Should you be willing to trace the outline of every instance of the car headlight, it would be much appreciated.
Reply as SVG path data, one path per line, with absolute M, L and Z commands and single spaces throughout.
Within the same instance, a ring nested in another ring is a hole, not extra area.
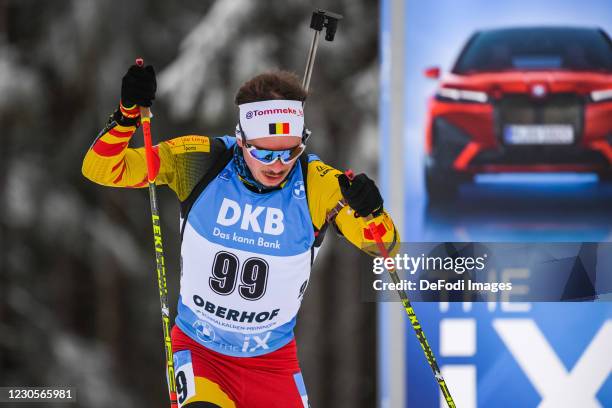
M 606 100 L 612 100 L 612 89 L 604 89 L 606 90 L 602 90 L 592 91 L 590 94 L 591 99 L 595 102 L 598 102 Z
M 486 103 L 488 100 L 488 96 L 485 92 L 465 90 L 450 88 L 439 88 L 436 93 L 437 98 L 441 100 L 454 101 L 468 102 L 481 103 Z

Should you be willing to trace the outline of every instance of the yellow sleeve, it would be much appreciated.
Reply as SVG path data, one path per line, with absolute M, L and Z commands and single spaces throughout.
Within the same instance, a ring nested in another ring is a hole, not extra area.
M 88 150 L 83 161 L 82 172 L 85 177 L 94 182 L 105 186 L 118 187 L 138 188 L 147 186 L 147 167 L 144 148 L 129 148 L 129 143 L 136 130 L 136 126 L 123 126 L 113 122 L 106 127 Z M 190 135 L 176 138 L 162 142 L 154 147 L 154 160 L 155 168 L 159 169 L 156 181 L 158 185 L 168 185 L 177 195 L 181 202 L 188 197 L 190 192 L 206 171 L 211 161 L 211 140 L 208 136 Z
M 333 210 L 342 199 L 339 185 L 337 179 L 341 172 L 319 160 L 313 160 L 308 164 L 307 185 L 307 195 L 310 213 L 315 227 L 319 230 L 325 224 L 327 215 Z M 379 251 L 373 239 L 363 218 L 356 218 L 352 209 L 346 206 L 336 215 L 335 224 L 343 236 L 356 247 L 373 256 L 379 256 Z M 384 232 L 381 237 L 390 255 L 394 255 L 399 248 L 399 234 L 388 212 L 384 211 L 370 222 L 375 222 L 378 230 Z

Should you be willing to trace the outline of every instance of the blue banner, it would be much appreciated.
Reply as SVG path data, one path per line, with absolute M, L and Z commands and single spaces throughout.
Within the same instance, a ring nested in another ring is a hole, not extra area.
M 612 306 L 607 304 L 527 303 L 416 303 L 414 307 L 457 406 L 463 408 L 490 407 L 500 408 L 533 407 L 612 407 L 612 352 Z M 407 337 L 406 370 L 407 407 L 445 407 L 430 368 L 410 325 L 406 325 Z

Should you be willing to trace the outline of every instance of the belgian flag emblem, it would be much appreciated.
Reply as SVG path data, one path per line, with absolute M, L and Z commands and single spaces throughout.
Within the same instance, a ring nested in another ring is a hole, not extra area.
M 269 126 L 269 133 L 270 135 L 283 134 L 289 134 L 290 130 L 289 123 L 270 123 Z

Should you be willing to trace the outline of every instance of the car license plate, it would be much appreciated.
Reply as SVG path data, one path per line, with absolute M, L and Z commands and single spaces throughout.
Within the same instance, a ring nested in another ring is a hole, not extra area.
M 504 140 L 507 144 L 518 145 L 565 145 L 574 143 L 574 128 L 570 125 L 507 125 L 504 129 Z

